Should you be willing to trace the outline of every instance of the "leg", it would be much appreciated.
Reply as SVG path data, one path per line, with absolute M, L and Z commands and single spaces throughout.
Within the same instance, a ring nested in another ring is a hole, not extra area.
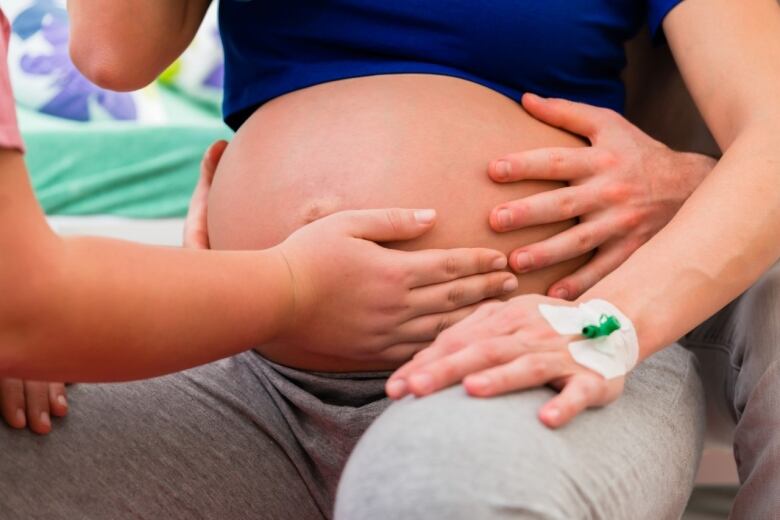
M 769 271 L 747 292 L 689 335 L 685 343 L 700 353 L 720 351 L 723 367 L 706 376 L 721 384 L 712 391 L 721 402 L 727 403 L 730 414 L 736 425 L 734 432 L 734 451 L 742 485 L 736 498 L 732 512 L 733 518 L 774 518 L 780 510 L 780 428 L 780 263 Z
M 308 390 L 278 371 L 252 352 L 172 376 L 128 384 L 75 386 L 70 393 L 71 415 L 59 424 L 48 439 L 0 427 L 0 508 L 3 519 L 140 518 L 156 519 L 237 518 L 265 518 L 297 520 L 322 519 L 329 515 L 338 474 L 359 433 L 341 429 L 341 417 L 324 420 L 332 411 L 324 398 L 309 392 L 319 389 L 339 397 L 323 378 L 311 375 Z M 324 424 L 338 435 L 336 440 L 329 439 L 318 425 Z M 361 427 L 362 423 L 345 411 L 344 420 Z M 340 387 L 349 387 L 349 381 L 333 381 Z M 381 380 L 375 384 L 381 392 Z M 357 405 L 351 411 L 365 409 Z
M 554 393 L 550 389 L 538 389 L 485 400 L 468 397 L 459 386 L 423 399 L 406 399 L 390 407 L 368 430 L 351 456 L 339 486 L 335 516 L 337 520 L 364 519 L 522 519 L 632 518 L 653 520 L 680 517 L 692 488 L 704 430 L 703 391 L 693 356 L 676 344 L 648 360 L 630 374 L 624 396 L 606 408 L 586 412 L 565 428 L 555 431 L 547 429 L 536 418 L 537 409 Z

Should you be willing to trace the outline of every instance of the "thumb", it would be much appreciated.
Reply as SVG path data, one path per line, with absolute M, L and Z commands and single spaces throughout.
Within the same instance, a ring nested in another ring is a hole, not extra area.
M 228 145 L 228 142 L 224 140 L 219 140 L 210 145 L 204 155 L 201 166 L 201 181 L 208 186 L 210 186 L 216 173 L 216 170 Z
M 588 138 L 592 141 L 611 111 L 605 109 L 563 99 L 543 98 L 534 94 L 526 93 L 522 99 L 522 106 L 531 116 L 544 123 Z
M 392 209 L 361 210 L 341 212 L 333 217 L 345 219 L 345 226 L 347 233 L 355 237 L 377 242 L 401 241 L 416 238 L 433 228 L 436 218 L 436 211 L 431 209 L 418 209 L 418 210 L 394 208 Z
M 208 198 L 213 180 L 220 161 L 228 145 L 227 141 L 221 140 L 212 144 L 205 153 L 200 166 L 200 176 L 193 192 L 185 221 L 183 245 L 185 248 L 204 249 L 210 249 L 207 227 Z

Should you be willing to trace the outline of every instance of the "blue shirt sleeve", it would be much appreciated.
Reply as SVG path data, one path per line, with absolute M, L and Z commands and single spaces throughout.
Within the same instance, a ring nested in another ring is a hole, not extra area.
M 663 21 L 671 10 L 684 0 L 648 0 L 648 21 L 650 30 L 654 39 L 660 36 L 660 32 Z

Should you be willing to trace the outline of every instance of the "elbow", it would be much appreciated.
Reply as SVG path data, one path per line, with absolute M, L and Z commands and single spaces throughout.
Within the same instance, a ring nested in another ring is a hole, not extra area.
M 123 92 L 138 90 L 148 85 L 156 79 L 157 74 L 143 67 L 135 66 L 130 56 L 118 49 L 113 49 L 108 45 L 100 46 L 85 40 L 73 37 L 70 44 L 70 53 L 71 59 L 76 67 L 89 81 L 102 88 L 109 90 Z

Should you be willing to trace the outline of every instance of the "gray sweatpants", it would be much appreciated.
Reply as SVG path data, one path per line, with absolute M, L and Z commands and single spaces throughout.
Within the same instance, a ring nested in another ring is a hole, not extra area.
M 780 519 L 780 264 L 776 264 L 760 281 L 738 299 L 692 332 L 682 342 L 686 348 L 697 356 L 703 377 L 708 403 L 708 416 L 711 422 L 723 423 L 733 429 L 733 445 L 741 486 L 731 512 L 731 518 L 737 520 Z
M 780 334 L 780 272 L 776 268 L 748 293 L 686 339 L 689 351 L 676 344 L 651 358 L 630 374 L 623 397 L 609 407 L 584 413 L 568 427 L 554 432 L 541 426 L 536 417 L 538 407 L 553 395 L 550 389 L 539 389 L 486 400 L 469 398 L 459 386 L 421 400 L 407 399 L 391 406 L 383 397 L 384 374 L 311 374 L 274 365 L 252 352 L 182 373 L 144 382 L 110 385 L 78 385 L 70 389 L 71 413 L 48 438 L 0 427 L 0 519 L 233 519 L 308 520 L 334 517 L 338 520 L 529 518 L 667 519 L 679 517 L 691 489 L 704 432 L 704 380 L 713 399 L 738 424 L 735 443 L 744 485 L 735 507 L 736 518 L 771 518 L 778 514 L 780 438 L 773 434 L 780 419 L 778 365 Z

